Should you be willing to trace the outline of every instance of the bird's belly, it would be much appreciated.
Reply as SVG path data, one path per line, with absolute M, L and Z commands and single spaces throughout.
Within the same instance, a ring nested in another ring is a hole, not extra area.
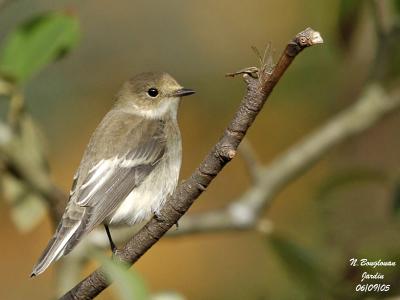
M 150 218 L 154 213 L 158 213 L 168 196 L 172 194 L 177 184 L 178 180 L 181 161 L 179 156 L 170 155 L 166 159 L 162 160 L 143 182 L 130 193 L 116 210 L 108 219 L 108 223 L 111 225 L 132 225 Z

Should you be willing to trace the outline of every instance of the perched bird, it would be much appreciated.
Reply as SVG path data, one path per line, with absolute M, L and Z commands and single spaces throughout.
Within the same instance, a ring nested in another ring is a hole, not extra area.
M 193 94 L 193 90 L 184 88 L 167 73 L 149 73 L 140 74 L 125 82 L 117 95 L 115 104 L 106 115 L 93 133 L 74 178 L 67 206 L 54 235 L 33 269 L 31 276 L 35 276 L 43 272 L 52 262 L 69 253 L 79 242 L 82 238 L 100 224 L 104 224 L 113 252 L 115 248 L 107 225 L 122 224 L 131 225 L 142 221 L 158 213 L 169 195 L 173 192 L 177 184 L 181 163 L 181 138 L 177 120 L 177 112 L 181 97 Z

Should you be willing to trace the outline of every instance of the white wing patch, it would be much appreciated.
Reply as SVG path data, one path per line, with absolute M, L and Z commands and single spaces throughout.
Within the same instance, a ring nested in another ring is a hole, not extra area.
M 112 159 L 104 159 L 100 161 L 93 167 L 89 170 L 88 177 L 87 181 L 82 184 L 79 189 L 78 196 L 80 191 L 81 192 L 85 191 L 87 192 L 85 197 L 76 201 L 77 204 L 84 206 L 87 201 L 97 193 L 105 183 L 119 171 L 122 169 L 130 169 L 141 164 L 147 163 L 147 160 L 142 157 L 136 157 L 132 159 L 126 159 L 127 155 L 120 157 L 121 158 L 116 157 Z
M 84 198 L 80 199 L 76 202 L 79 205 L 85 205 L 86 201 L 92 197 L 102 186 L 114 173 L 116 168 L 121 160 L 122 159 L 115 158 L 113 159 L 101 160 L 89 171 L 88 176 L 88 180 L 82 184 L 79 188 L 79 193 L 87 189 L 90 189 L 90 191 Z
M 101 160 L 90 170 L 89 171 L 90 179 L 84 184 L 80 187 L 80 189 L 84 189 L 95 182 L 96 181 L 109 170 L 111 163 L 111 161 L 109 160 Z

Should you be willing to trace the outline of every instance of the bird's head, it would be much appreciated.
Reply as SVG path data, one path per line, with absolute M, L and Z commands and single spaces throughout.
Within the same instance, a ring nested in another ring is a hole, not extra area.
M 117 96 L 117 105 L 125 110 L 135 114 L 154 119 L 161 118 L 168 114 L 172 114 L 176 115 L 180 98 L 189 95 L 196 93 L 193 90 L 182 87 L 171 75 L 164 73 L 149 72 L 139 74 L 133 77 L 129 81 L 125 82 Z

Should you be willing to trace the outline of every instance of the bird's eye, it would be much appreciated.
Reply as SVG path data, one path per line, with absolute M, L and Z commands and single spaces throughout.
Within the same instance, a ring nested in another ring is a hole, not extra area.
M 150 88 L 147 92 L 147 93 L 150 97 L 154 98 L 158 96 L 159 92 L 156 88 Z

